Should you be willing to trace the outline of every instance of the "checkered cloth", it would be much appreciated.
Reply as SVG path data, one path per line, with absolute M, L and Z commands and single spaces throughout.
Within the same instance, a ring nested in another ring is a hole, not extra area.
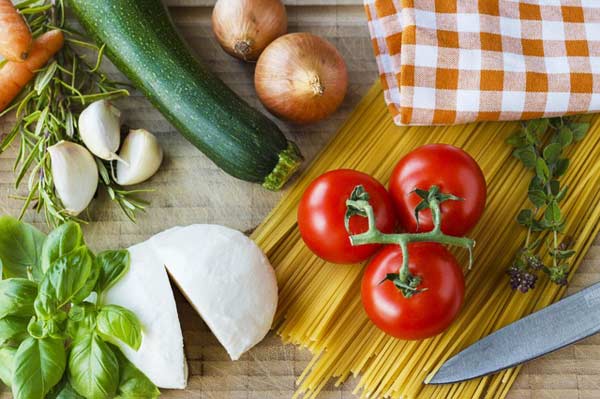
M 364 0 L 370 31 L 387 103 L 397 124 L 429 125 L 434 124 L 452 124 L 485 120 L 516 120 L 600 111 L 600 0 Z

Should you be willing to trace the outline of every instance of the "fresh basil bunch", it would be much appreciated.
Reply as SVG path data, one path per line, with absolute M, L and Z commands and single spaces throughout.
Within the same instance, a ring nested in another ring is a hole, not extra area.
M 94 255 L 86 245 L 79 225 L 73 222 L 64 224 L 46 236 L 35 228 L 10 217 L 0 217 L 0 380 L 11 387 L 15 399 L 71 399 L 75 398 L 100 399 L 122 398 L 127 399 L 150 399 L 160 396 L 159 390 L 148 378 L 124 357 L 115 344 L 123 343 L 136 350 L 140 347 L 142 340 L 141 325 L 135 314 L 121 306 L 103 304 L 103 295 L 128 271 L 130 260 L 127 250 L 109 251 Z

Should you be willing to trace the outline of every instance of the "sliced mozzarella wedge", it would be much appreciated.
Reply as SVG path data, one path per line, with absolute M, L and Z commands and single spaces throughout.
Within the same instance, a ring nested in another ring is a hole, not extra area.
M 128 359 L 139 369 L 156 385 L 161 388 L 176 389 L 184 389 L 187 384 L 187 367 L 183 347 L 183 339 L 174 298 L 167 274 L 163 264 L 158 258 L 148 241 L 129 248 L 131 256 L 131 266 L 129 272 L 113 287 L 106 294 L 105 303 L 120 305 L 134 312 L 139 319 L 143 327 L 143 340 L 140 348 L 137 352 L 123 344 L 119 347 Z
M 238 231 L 218 225 L 193 225 L 171 229 L 152 237 L 150 241 L 157 255 L 164 264 L 172 278 L 229 354 L 233 360 L 237 360 L 245 352 L 262 340 L 271 328 L 278 301 L 278 289 L 274 271 L 267 258 L 254 242 Z

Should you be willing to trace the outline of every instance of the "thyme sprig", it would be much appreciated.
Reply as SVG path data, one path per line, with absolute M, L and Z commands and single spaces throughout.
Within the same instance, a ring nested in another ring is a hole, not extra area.
M 547 274 L 552 282 L 559 285 L 566 285 L 568 272 L 570 268 L 569 260 L 576 252 L 570 248 L 571 239 L 562 235 L 565 224 L 564 215 L 560 207 L 561 203 L 567 195 L 568 187 L 560 185 L 560 179 L 566 172 L 569 166 L 569 160 L 564 153 L 566 149 L 583 138 L 589 129 L 589 123 L 577 122 L 568 118 L 555 118 L 551 119 L 540 119 L 523 122 L 520 130 L 507 139 L 507 143 L 515 147 L 513 155 L 521 161 L 524 166 L 533 170 L 534 174 L 529 185 L 528 196 L 530 206 L 520 211 L 516 221 L 527 229 L 527 235 L 524 243 L 517 253 L 508 271 L 511 287 L 524 293 L 534 288 L 540 271 Z M 548 264 L 544 263 L 544 258 L 550 258 Z M 545 240 L 545 253 L 541 248 Z
M 13 128 L 0 139 L 0 155 L 16 140 L 19 145 L 14 167 L 16 188 L 27 182 L 27 195 L 15 198 L 23 200 L 21 219 L 29 208 L 44 214 L 48 225 L 55 226 L 70 220 L 83 221 L 67 213 L 55 192 L 47 148 L 63 140 L 81 143 L 77 130 L 77 122 L 80 113 L 86 105 L 98 100 L 111 100 L 130 95 L 127 84 L 113 80 L 100 70 L 105 48 L 88 41 L 85 36 L 66 23 L 64 0 L 25 0 L 16 5 L 27 21 L 35 38 L 51 29 L 61 29 L 65 35 L 65 45 L 53 61 L 37 72 L 35 79 L 24 88 L 20 95 L 0 116 L 15 112 L 17 120 Z M 117 203 L 129 219 L 135 221 L 136 211 L 143 211 L 147 203 L 137 196 L 147 190 L 127 190 L 120 187 L 106 170 L 106 165 L 98 161 L 101 186 L 105 188 L 111 199 Z

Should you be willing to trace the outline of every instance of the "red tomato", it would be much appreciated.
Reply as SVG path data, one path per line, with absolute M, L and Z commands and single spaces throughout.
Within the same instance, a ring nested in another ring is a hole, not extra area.
M 486 201 L 486 184 L 484 176 L 477 162 L 463 150 L 450 145 L 442 144 L 433 144 L 420 147 L 411 152 L 399 161 L 394 170 L 390 180 L 389 189 L 394 201 L 400 225 L 408 232 L 417 232 L 417 225 L 414 210 L 422 199 L 414 192 L 415 188 L 427 190 L 434 185 L 438 186 L 441 192 L 461 197 L 463 201 L 446 200 L 441 204 L 442 218 L 442 231 L 446 234 L 456 236 L 463 236 L 476 225 L 484 210 Z M 419 231 L 424 232 L 431 230 L 433 226 L 430 209 L 426 209 L 419 214 Z
M 462 271 L 452 254 L 442 245 L 435 243 L 414 243 L 408 245 L 409 259 L 409 271 L 422 279 L 418 289 L 427 289 L 406 299 L 400 290 L 389 280 L 383 281 L 388 273 L 398 273 L 402 263 L 403 256 L 399 246 L 389 245 L 379 252 L 371 261 L 365 271 L 362 282 L 362 301 L 369 318 L 384 332 L 397 338 L 414 340 L 427 338 L 438 334 L 443 331 L 453 322 L 460 310 L 464 299 L 464 279 Z
M 345 227 L 346 202 L 356 185 L 362 185 L 371 197 L 369 201 L 374 210 L 377 228 L 381 231 L 387 233 L 393 232 L 396 223 L 394 207 L 391 198 L 383 185 L 372 177 L 364 173 L 346 169 L 341 169 L 328 172 L 315 179 L 303 194 L 298 211 L 298 224 L 301 235 L 305 243 L 316 255 L 330 262 L 345 264 L 361 262 L 368 259 L 381 245 L 370 245 L 352 246 L 349 239 L 349 235 Z M 350 220 L 350 230 L 353 235 L 368 231 L 368 218 L 354 215 Z

